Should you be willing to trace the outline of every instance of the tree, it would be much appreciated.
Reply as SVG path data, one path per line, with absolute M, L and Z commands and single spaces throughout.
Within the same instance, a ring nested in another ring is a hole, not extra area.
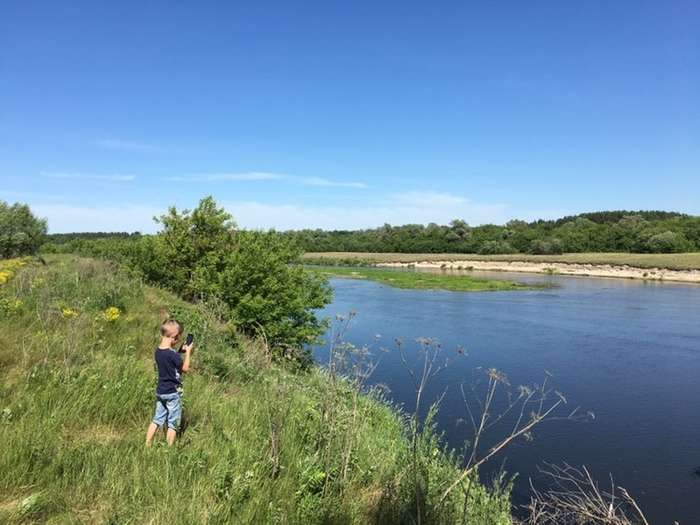
M 479 250 L 480 254 L 489 255 L 504 254 L 508 254 L 516 252 L 511 245 L 506 241 L 486 241 Z
M 47 220 L 37 218 L 32 212 L 28 205 L 17 203 L 10 205 L 4 201 L 0 201 L 0 258 L 9 258 L 27 255 L 36 254 L 39 248 L 43 244 L 47 231 Z
M 597 247 L 594 242 L 598 226 L 597 224 L 589 219 L 581 217 L 577 218 L 559 227 L 557 231 L 557 235 L 562 244 L 562 250 L 566 252 L 574 252 L 597 251 Z
M 221 298 L 228 307 L 231 320 L 240 331 L 253 335 L 263 334 L 272 347 L 291 347 L 299 349 L 317 339 L 324 331 L 324 325 L 316 317 L 314 311 L 330 303 L 331 293 L 325 280 L 301 266 L 301 249 L 296 242 L 275 232 L 244 231 L 237 230 L 231 215 L 222 208 L 218 208 L 213 198 L 207 197 L 192 211 L 185 210 L 180 212 L 174 207 L 158 219 L 163 229 L 158 235 L 141 238 L 131 249 L 126 258 L 146 279 L 169 288 L 189 300 L 199 300 L 214 297 Z
M 325 326 L 316 316 L 314 310 L 321 308 L 331 301 L 331 291 L 325 280 L 317 274 L 306 269 L 300 264 L 301 250 L 297 244 L 276 232 L 241 231 L 236 234 L 236 246 L 227 256 L 220 282 L 221 296 L 231 310 L 233 319 L 239 330 L 252 334 L 258 333 L 261 327 L 268 342 L 274 347 L 290 347 L 299 348 L 306 344 L 314 342 L 325 330 Z
M 677 253 L 689 251 L 691 248 L 690 244 L 686 238 L 680 233 L 670 231 L 666 231 L 651 236 L 645 243 L 645 246 L 648 252 L 655 253 Z
M 213 198 L 209 196 L 201 200 L 198 206 L 192 211 L 186 210 L 179 212 L 175 207 L 171 207 L 168 213 L 155 220 L 162 225 L 162 231 L 154 240 L 146 242 L 148 249 L 142 256 L 151 257 L 151 261 L 143 260 L 141 266 L 150 269 L 151 274 L 161 274 L 169 283 L 169 287 L 187 299 L 203 298 L 219 293 L 219 275 L 225 268 L 227 255 L 234 247 L 236 225 L 231 215 L 222 208 L 218 208 Z
M 532 241 L 530 248 L 530 252 L 534 254 L 545 255 L 558 254 L 562 254 L 562 248 L 561 241 L 556 238 L 551 238 L 547 239 L 537 239 Z
M 649 227 L 649 222 L 640 215 L 624 215 L 617 223 L 612 226 L 612 232 L 615 239 L 615 248 L 625 251 L 640 251 L 640 234 Z

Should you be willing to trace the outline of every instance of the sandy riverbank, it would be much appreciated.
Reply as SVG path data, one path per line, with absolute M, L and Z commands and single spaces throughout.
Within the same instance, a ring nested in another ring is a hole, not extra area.
M 488 261 L 464 259 L 465 260 L 400 262 L 385 262 L 377 263 L 376 266 L 383 267 L 408 267 L 442 269 L 463 269 L 514 272 L 554 274 L 601 277 L 636 279 L 695 283 L 700 283 L 700 270 L 675 270 L 660 268 L 641 268 L 625 265 L 589 264 L 550 262 L 545 263 L 518 261 Z

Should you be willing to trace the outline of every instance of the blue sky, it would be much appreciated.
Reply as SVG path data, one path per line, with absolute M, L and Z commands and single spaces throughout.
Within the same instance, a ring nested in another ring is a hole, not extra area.
M 51 231 L 155 230 L 151 218 L 169 206 L 190 207 L 210 193 L 245 227 L 305 228 L 352 228 L 405 223 L 447 222 L 458 217 L 475 224 L 519 218 L 530 219 L 604 209 L 668 209 L 700 214 L 700 4 L 693 1 L 615 1 L 565 2 L 556 0 L 528 2 L 60 2 L 5 1 L 0 19 L 0 200 L 27 202 L 49 220 Z

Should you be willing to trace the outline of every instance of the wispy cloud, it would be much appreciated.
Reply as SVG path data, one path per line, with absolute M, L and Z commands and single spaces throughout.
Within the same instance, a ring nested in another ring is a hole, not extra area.
M 2 190 L 0 193 L 0 200 L 4 199 L 13 200 L 21 200 L 22 202 L 29 201 L 35 201 L 39 199 L 43 202 L 48 202 L 59 201 L 63 199 L 63 197 L 59 195 L 30 191 L 20 191 Z
M 287 176 L 283 174 L 264 172 L 245 172 L 241 173 L 211 173 L 164 177 L 164 180 L 179 182 L 207 182 L 230 181 L 268 181 L 285 179 Z
M 327 187 L 339 187 L 363 189 L 368 186 L 363 182 L 359 182 L 351 181 L 347 182 L 330 180 L 325 178 L 317 177 L 290 177 L 290 179 L 299 183 L 300 184 L 308 186 Z
M 69 179 L 88 180 L 122 182 L 130 182 L 136 179 L 136 175 L 124 174 L 100 174 L 88 173 L 66 172 L 41 172 L 41 175 L 49 178 L 60 179 Z
M 286 181 L 291 183 L 305 186 L 326 187 L 337 187 L 362 189 L 368 187 L 364 182 L 352 181 L 337 181 L 330 179 L 319 177 L 304 177 L 278 173 L 264 172 L 243 172 L 239 173 L 208 173 L 165 177 L 164 180 L 180 182 L 213 182 L 236 181 Z
M 118 139 L 103 139 L 96 141 L 96 145 L 102 148 L 106 149 L 122 151 L 144 153 L 162 151 L 159 147 L 149 144 L 134 141 Z
M 241 226 L 251 228 L 273 228 L 281 230 L 309 228 L 338 229 L 356 229 L 377 227 L 385 223 L 396 225 L 407 224 L 425 224 L 432 223 L 445 224 L 454 219 L 460 218 L 474 225 L 488 223 L 505 223 L 508 219 L 507 213 L 510 209 L 509 205 L 476 202 L 464 197 L 448 193 L 411 191 L 387 196 L 380 199 L 375 205 L 321 206 L 309 206 L 294 204 L 273 204 L 250 201 L 240 201 L 226 202 L 225 206 Z
M 451 207 L 463 205 L 469 203 L 469 199 L 448 193 L 429 191 L 408 191 L 410 192 L 399 193 L 392 196 L 392 200 L 401 205 L 406 206 L 420 206 L 432 208 L 439 207 Z
M 32 204 L 32 209 L 38 216 L 47 218 L 50 232 L 55 233 L 86 231 L 94 232 L 105 231 L 125 231 L 130 232 L 139 231 L 147 233 L 156 232 L 157 224 L 153 221 L 153 217 L 162 214 L 165 209 L 152 207 L 127 205 L 116 207 L 93 207 L 62 204 L 42 203 L 40 204 Z

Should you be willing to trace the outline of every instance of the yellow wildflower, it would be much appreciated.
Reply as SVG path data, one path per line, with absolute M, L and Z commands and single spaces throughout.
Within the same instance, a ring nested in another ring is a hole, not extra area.
M 21 309 L 23 305 L 23 301 L 21 299 L 15 298 L 14 299 L 10 299 L 8 302 L 8 307 L 9 311 L 13 312 L 17 312 Z
M 0 261 L 0 285 L 8 282 L 20 268 L 26 266 L 27 262 L 22 259 L 10 259 Z
M 62 313 L 63 317 L 67 319 L 71 319 L 77 317 L 79 313 L 75 310 L 71 308 L 62 308 Z
M 103 318 L 109 322 L 113 322 L 119 319 L 121 312 L 119 308 L 115 307 L 110 307 L 105 309 L 103 313 Z
M 23 305 L 23 301 L 17 298 L 4 297 L 0 297 L 0 314 L 15 313 L 19 311 Z

